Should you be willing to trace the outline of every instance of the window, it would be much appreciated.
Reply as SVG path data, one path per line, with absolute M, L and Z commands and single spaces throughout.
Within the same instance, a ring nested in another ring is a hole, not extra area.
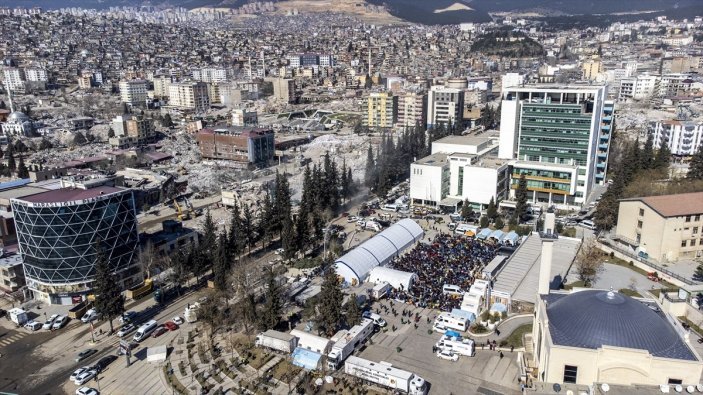
M 687 243 L 686 240 L 683 240 L 681 243 L 681 247 L 686 247 Z
M 643 223 L 641 220 L 637 222 L 637 228 L 640 229 L 642 228 Z
M 566 383 L 571 383 L 575 384 L 576 383 L 577 375 L 577 366 L 565 365 L 564 372 L 563 382 Z
M 692 234 L 696 234 L 698 233 L 698 229 L 700 228 L 696 227 L 693 227 L 692 230 Z
M 644 214 L 644 209 L 639 209 L 639 216 L 643 216 Z
M 691 216 L 686 216 L 685 221 L 686 222 L 691 222 Z
M 693 239 L 691 240 L 689 245 L 691 246 L 695 246 L 696 244 L 696 239 Z
M 671 378 L 668 380 L 668 384 L 672 385 L 681 384 L 682 384 L 682 380 L 680 379 L 675 379 Z
M 458 192 L 457 194 L 461 196 L 463 195 L 464 172 L 464 168 L 463 167 L 459 167 L 458 178 Z
M 696 215 L 694 218 L 694 221 L 700 221 L 700 215 Z

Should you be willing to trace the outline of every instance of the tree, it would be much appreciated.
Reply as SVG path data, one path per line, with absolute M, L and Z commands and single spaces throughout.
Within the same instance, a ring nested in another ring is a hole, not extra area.
M 168 114 L 164 115 L 163 119 L 161 123 L 162 127 L 170 128 L 175 125 L 174 124 L 170 115 L 170 114 L 166 113 Z
M 703 281 L 703 263 L 702 263 L 698 265 L 695 271 L 693 276 L 695 281 Z
M 12 146 L 11 142 L 7 147 L 6 153 L 5 157 L 6 155 L 8 159 L 8 167 L 12 172 L 16 171 L 16 164 L 14 156 L 13 144 Z
M 373 189 L 376 183 L 377 172 L 376 171 L 376 166 L 372 147 L 370 144 L 367 151 L 366 166 L 364 182 L 368 188 Z
M 670 164 L 671 156 L 671 152 L 668 146 L 668 141 L 665 139 L 661 144 L 661 145 L 655 156 L 652 168 L 655 169 L 668 169 Z
M 113 324 L 113 320 L 119 316 L 124 312 L 124 297 L 114 274 L 111 270 L 106 256 L 99 241 L 96 246 L 95 279 L 93 285 L 93 290 L 95 297 L 94 305 L 96 309 L 104 318 L 108 320 L 110 327 L 110 333 L 114 332 Z
M 199 248 L 206 262 L 212 262 L 214 257 L 217 246 L 217 229 L 213 219 L 208 208 L 205 218 L 203 226 L 203 238 Z
M 45 150 L 52 149 L 53 147 L 53 145 L 48 139 L 44 138 L 43 137 L 39 145 L 39 150 Z
M 82 145 L 87 143 L 87 140 L 85 136 L 81 132 L 77 132 L 74 134 L 73 143 L 75 145 Z
M 690 160 L 688 173 L 686 175 L 687 180 L 703 180 L 703 144 L 701 144 Z
M 115 132 L 113 128 L 111 126 L 108 131 L 108 138 L 112 138 L 115 137 Z
M 242 252 L 246 237 L 243 231 L 243 227 L 240 208 L 238 203 L 236 201 L 231 214 L 228 238 L 228 247 L 232 256 L 236 257 Z
M 320 294 L 318 305 L 318 317 L 317 321 L 324 330 L 328 336 L 332 336 L 339 327 L 342 320 L 342 306 L 343 296 L 337 275 L 333 267 L 328 266 L 325 272 Z
M 345 306 L 345 319 L 347 326 L 351 327 L 357 325 L 361 323 L 362 313 L 357 301 L 358 299 L 357 294 L 353 293 L 350 296 L 348 301 Z
M 486 228 L 489 226 L 490 222 L 490 221 L 486 215 L 485 215 L 480 218 L 479 224 L 481 228 Z
M 263 305 L 263 310 L 261 314 L 260 326 L 262 330 L 266 330 L 274 328 L 279 322 L 281 318 L 283 308 L 281 288 L 276 279 L 272 269 L 268 268 L 266 271 L 266 282 L 267 286 L 265 294 L 265 301 Z
M 653 140 L 653 135 L 654 134 L 650 133 L 647 138 L 641 154 L 641 161 L 642 169 L 652 169 L 654 162 L 655 155 L 654 157 Z
M 493 197 L 491 197 L 488 206 L 486 210 L 486 215 L 489 219 L 489 220 L 493 221 L 498 217 L 497 208 Z
M 167 261 L 171 269 L 171 276 L 170 281 L 177 285 L 178 292 L 180 297 L 182 287 L 185 285 L 188 280 L 188 270 L 186 264 L 187 257 L 183 250 L 178 250 L 170 256 Z
M 24 162 L 23 156 L 21 155 L 20 154 L 19 164 L 17 170 L 17 177 L 22 179 L 26 179 L 29 178 L 29 171 L 27 167 Z
M 227 280 L 229 275 L 230 259 L 228 245 L 228 239 L 226 231 L 222 231 L 218 239 L 216 254 L 215 255 L 212 270 L 215 289 L 221 292 L 225 292 L 229 289 Z
M 465 199 L 462 205 L 461 212 L 461 216 L 464 221 L 468 221 L 473 215 L 473 208 L 472 208 L 468 199 Z
M 588 241 L 584 241 L 575 259 L 575 266 L 578 277 L 583 282 L 585 287 L 590 287 L 604 268 L 603 265 L 602 255 L 596 245 L 594 239 L 588 239 Z
M 515 215 L 518 224 L 524 218 L 527 212 L 527 182 L 524 173 L 520 175 L 517 189 L 516 190 L 516 204 Z
M 502 217 L 498 216 L 495 221 L 495 225 L 496 229 L 502 229 L 505 225 L 503 220 Z

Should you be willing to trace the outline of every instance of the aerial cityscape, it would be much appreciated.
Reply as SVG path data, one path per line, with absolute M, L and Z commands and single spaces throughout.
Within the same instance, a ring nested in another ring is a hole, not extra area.
M 609 395 L 703 392 L 703 1 L 636 0 L 578 2 L 554 0 L 175 0 L 160 2 L 136 0 L 0 0 L 0 394 L 56 395 L 223 394 L 462 395 L 532 394 Z

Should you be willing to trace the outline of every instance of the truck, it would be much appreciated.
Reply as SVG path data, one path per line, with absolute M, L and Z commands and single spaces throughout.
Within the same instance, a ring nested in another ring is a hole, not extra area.
M 180 286 L 176 284 L 166 284 L 155 288 L 153 297 L 156 302 L 160 304 L 163 304 L 174 298 L 179 294 L 180 290 Z
M 153 287 L 153 281 L 150 279 L 146 279 L 143 283 L 135 287 L 131 288 L 126 291 L 126 297 L 130 299 L 135 300 L 140 298 L 146 295 L 152 291 Z
M 382 283 L 377 284 L 373 287 L 372 292 L 372 296 L 377 300 L 387 296 L 391 288 L 390 284 L 386 282 L 382 282 Z
M 426 381 L 422 378 L 410 372 L 395 368 L 392 364 L 382 361 L 377 363 L 372 361 L 353 356 L 349 356 L 345 363 L 345 373 L 349 375 L 363 379 L 391 389 L 396 390 L 412 395 L 423 395 L 427 394 L 428 388 Z
M 273 330 L 269 330 L 260 333 L 256 336 L 255 345 L 259 347 L 263 347 L 289 354 L 297 347 L 298 342 L 298 338 L 290 334 Z
M 433 329 L 435 331 L 442 333 L 449 329 L 452 329 L 461 331 L 465 331 L 468 329 L 470 322 L 466 317 L 460 317 L 447 312 L 441 312 L 436 318 L 434 322 Z
M 372 221 L 367 221 L 365 224 L 365 229 L 370 230 L 374 230 L 372 231 L 378 232 L 381 230 L 381 226 L 378 222 Z
M 475 344 L 473 340 L 469 339 L 464 339 L 459 336 L 450 336 L 446 334 L 446 333 L 451 331 L 447 331 L 436 344 L 435 347 L 440 350 L 446 351 L 450 351 L 457 354 L 471 357 L 475 355 Z
M 363 319 L 361 323 L 352 327 L 350 330 L 334 343 L 328 355 L 327 361 L 328 369 L 333 370 L 338 369 L 343 361 L 355 350 L 365 343 L 368 338 L 374 333 L 374 322 L 368 319 Z
M 185 321 L 189 323 L 193 323 L 197 321 L 197 313 L 200 308 L 200 304 L 199 302 L 195 302 L 195 303 L 187 305 L 184 311 L 184 317 Z
M 7 313 L 9 316 L 10 320 L 18 325 L 23 325 L 28 321 L 28 317 L 26 311 L 22 309 L 18 308 L 11 308 Z

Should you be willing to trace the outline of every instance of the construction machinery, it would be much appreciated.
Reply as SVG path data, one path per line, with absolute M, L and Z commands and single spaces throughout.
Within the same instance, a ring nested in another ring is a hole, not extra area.
M 173 205 L 176 210 L 178 220 L 182 221 L 191 219 L 191 212 L 192 210 L 188 207 L 184 210 L 178 203 L 176 199 L 173 200 Z

